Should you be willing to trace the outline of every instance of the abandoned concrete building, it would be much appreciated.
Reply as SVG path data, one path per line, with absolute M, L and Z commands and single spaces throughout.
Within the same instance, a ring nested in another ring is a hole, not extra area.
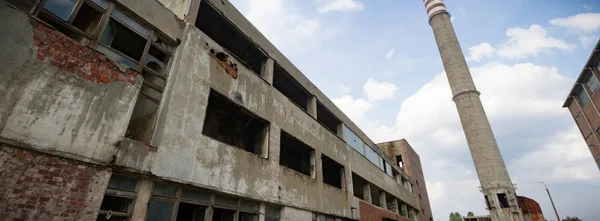
M 564 103 L 562 108 L 568 108 L 586 143 L 591 153 L 592 157 L 600 170 L 600 93 L 598 93 L 600 74 L 600 39 L 599 39 L 588 60 L 582 69 L 581 72 Z
M 419 206 L 421 210 L 417 215 L 418 220 L 424 221 L 433 220 L 433 218 L 426 186 L 426 184 L 419 155 L 416 152 L 404 138 L 399 140 L 391 141 L 377 144 L 380 149 L 400 168 L 405 172 L 412 181 L 406 180 L 402 177 L 402 184 L 407 186 L 417 198 Z M 414 182 L 414 186 L 410 187 Z
M 426 194 L 422 177 L 420 170 L 406 170 L 385 154 L 343 113 L 226 0 L 0 0 L 0 23 L 3 33 L 0 37 L 0 73 L 0 216 L 4 220 L 43 220 L 258 221 L 290 220 L 294 221 L 389 220 L 432 220 Z M 419 182 L 417 192 L 413 192 L 413 181 Z

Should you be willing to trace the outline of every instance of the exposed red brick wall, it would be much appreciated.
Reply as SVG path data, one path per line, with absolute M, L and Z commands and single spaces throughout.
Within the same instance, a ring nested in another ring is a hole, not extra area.
M 412 221 L 409 219 L 389 211 L 369 204 L 364 201 L 360 201 L 359 203 L 360 211 L 360 221 L 382 221 L 383 218 L 391 218 L 400 221 Z
M 34 46 L 37 50 L 37 59 L 47 62 L 56 67 L 73 73 L 96 83 L 108 83 L 116 81 L 126 82 L 132 85 L 138 73 L 133 70 L 128 69 L 124 72 L 119 69 L 115 63 L 104 55 L 92 49 L 86 47 L 76 42 L 70 38 L 59 32 L 51 29 L 40 23 L 33 21 L 34 28 Z
M 0 143 L 0 220 L 91 220 L 95 215 L 95 211 L 99 209 L 99 204 L 104 191 L 98 191 L 96 174 L 104 174 L 108 177 L 109 173 L 93 166 L 86 165 L 39 153 L 11 147 Z M 108 184 L 103 180 L 103 185 Z M 89 201 L 92 199 L 97 202 Z

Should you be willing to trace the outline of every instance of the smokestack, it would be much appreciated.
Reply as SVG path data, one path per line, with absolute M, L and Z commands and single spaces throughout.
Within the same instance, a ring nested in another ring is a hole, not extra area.
M 455 103 L 474 163 L 480 183 L 492 221 L 523 221 L 523 216 L 518 204 L 514 188 L 495 139 L 490 125 L 479 97 L 480 93 L 476 88 L 463 54 L 446 8 L 442 0 L 424 0 L 427 13 L 429 17 L 429 23 L 432 27 L 442 60 L 453 95 L 452 99 Z

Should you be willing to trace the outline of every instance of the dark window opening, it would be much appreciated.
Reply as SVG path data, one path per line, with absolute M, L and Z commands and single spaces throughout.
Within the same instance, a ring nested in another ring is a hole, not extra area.
M 397 219 L 391 218 L 382 218 L 382 221 L 397 221 Z
M 109 21 L 101 38 L 101 42 L 110 47 L 119 51 L 133 59 L 137 61 L 141 59 L 146 43 L 146 39 L 120 22 L 114 18 L 111 18 Z
M 377 187 L 375 185 L 371 184 L 370 186 L 371 198 L 371 202 L 373 205 L 381 207 L 382 205 L 381 206 L 380 196 L 380 192 L 381 190 Z
M 403 164 L 402 155 L 396 155 L 396 160 L 398 164 L 398 165 L 401 169 L 403 166 Z
M 280 143 L 280 165 L 284 166 L 306 175 L 312 177 L 311 171 L 314 169 L 311 164 L 313 160 L 310 158 L 314 158 L 314 150 L 310 147 L 287 133 L 281 130 Z
M 422 200 L 421 195 L 422 194 L 418 194 L 420 200 L 421 198 Z
M 226 97 L 212 90 L 209 96 L 207 109 L 202 133 L 207 136 L 222 142 L 242 149 L 255 154 L 261 155 L 263 147 L 267 142 L 267 138 L 268 122 L 252 114 Z
M 279 221 L 280 219 L 281 207 L 277 205 L 267 203 L 266 205 L 265 203 L 265 221 Z
M 391 211 L 392 212 L 396 213 L 397 210 L 396 205 L 396 199 L 395 197 L 391 195 L 386 193 L 386 206 L 387 210 Z
M 241 62 L 245 64 L 250 70 L 254 71 L 257 75 L 261 76 L 261 72 L 263 64 L 267 60 L 267 56 L 244 34 L 219 12 L 207 1 L 202 1 L 195 24 L 199 29 L 218 44 L 227 50 Z
M 338 129 L 341 123 L 341 121 L 327 109 L 324 105 L 317 101 L 317 120 L 320 122 L 327 128 L 335 134 L 339 134 Z
M 401 216 L 407 217 L 408 215 L 407 209 L 407 205 L 403 202 L 402 201 L 398 201 L 400 209 L 400 211 L 399 211 Z
M 258 215 L 256 214 L 244 212 L 241 212 L 240 211 L 238 220 L 241 221 L 258 221 Z
M 501 208 L 508 208 L 509 206 L 507 197 L 505 193 L 498 193 L 497 195 Z
M 354 173 L 352 173 L 352 178 L 353 190 L 354 196 L 359 198 L 363 200 L 365 200 L 364 191 L 363 189 L 366 182 L 364 179 Z
M 308 105 L 309 99 L 312 95 L 305 89 L 284 69 L 275 62 L 274 68 L 273 79 L 273 86 L 285 96 L 302 109 L 306 111 Z
M 73 22 L 73 26 L 74 26 L 83 31 L 87 33 L 92 34 L 96 31 L 102 17 L 103 13 L 90 5 L 90 4 L 84 2 L 81 7 L 76 16 Z
M 148 210 L 147 217 L 146 221 L 156 221 L 171 220 L 172 214 L 173 214 L 174 204 L 173 202 L 168 202 L 156 200 L 150 200 L 148 204 Z
M 218 208 L 214 208 L 212 221 L 234 221 L 234 217 L 235 211 L 233 210 L 224 209 Z
M 205 212 L 207 208 L 206 206 L 203 206 L 185 203 L 179 203 L 179 205 L 177 213 L 177 217 L 176 221 L 204 221 L 205 216 Z
M 127 213 L 129 212 L 133 204 L 133 199 L 107 195 L 103 198 L 101 205 L 100 210 L 104 210 L 116 212 Z
M 322 163 L 323 177 L 323 182 L 327 184 L 335 187 L 339 189 L 342 189 L 343 177 L 344 171 L 344 167 L 340 164 L 323 154 L 322 155 L 321 159 Z

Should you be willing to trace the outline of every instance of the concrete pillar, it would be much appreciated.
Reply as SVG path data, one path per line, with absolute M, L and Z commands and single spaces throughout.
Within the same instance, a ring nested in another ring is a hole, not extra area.
M 337 135 L 343 139 L 343 140 L 347 140 L 345 138 L 345 131 L 344 129 L 345 125 L 342 121 L 342 123 L 338 124 L 337 131 Z
M 316 119 L 317 117 L 317 100 L 315 96 L 313 96 L 308 99 L 307 110 L 308 114 L 312 116 L 312 117 Z
M 205 217 L 204 221 L 212 221 L 212 219 L 214 212 L 214 206 L 216 194 L 212 193 L 210 196 L 209 203 L 210 206 L 205 210 Z
M 398 200 L 396 199 L 394 199 L 393 202 L 394 211 L 393 212 L 397 214 L 399 214 L 399 207 Z
M 145 178 L 140 180 L 140 186 L 139 188 L 137 197 L 134 204 L 134 207 L 131 218 L 132 221 L 144 221 L 146 217 L 148 203 L 152 193 L 153 183 L 154 182 L 150 179 L 145 179 Z
M 462 125 L 484 195 L 490 197 L 497 198 L 497 193 L 504 193 L 508 196 L 515 196 L 515 190 L 503 160 L 479 96 L 480 92 L 476 88 L 457 38 L 448 13 L 442 0 L 428 0 L 424 1 L 430 24 L 432 28 L 450 86 L 455 104 L 457 108 Z M 509 208 L 494 207 L 490 211 L 491 221 L 522 221 L 524 217 L 516 201 L 509 201 Z M 517 219 L 513 220 L 513 213 L 517 214 Z
M 380 191 L 379 194 L 379 199 L 381 207 L 381 208 L 385 209 L 389 209 L 387 207 L 386 195 L 384 191 Z
M 273 85 L 274 67 L 274 61 L 272 58 L 268 58 L 263 64 L 262 71 L 263 72 L 259 74 L 270 84 Z
M 371 193 L 370 183 L 365 183 L 363 186 L 363 192 L 364 200 L 370 204 L 372 204 Z
M 266 205 L 265 202 L 261 202 L 260 204 L 259 213 L 259 220 L 257 221 L 265 221 L 265 212 L 266 214 L 265 209 Z

